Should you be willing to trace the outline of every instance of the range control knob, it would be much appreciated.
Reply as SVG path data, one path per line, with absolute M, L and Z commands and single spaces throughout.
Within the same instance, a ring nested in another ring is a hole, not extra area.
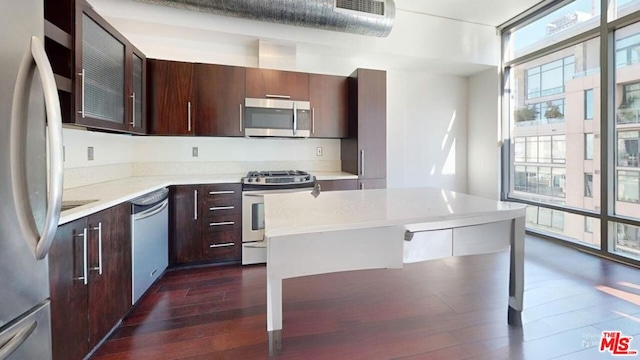
M 250 178 L 249 177 L 248 182 L 253 182 L 253 180 L 254 179 Z
M 260 182 L 262 180 L 260 178 L 256 178 L 256 182 Z

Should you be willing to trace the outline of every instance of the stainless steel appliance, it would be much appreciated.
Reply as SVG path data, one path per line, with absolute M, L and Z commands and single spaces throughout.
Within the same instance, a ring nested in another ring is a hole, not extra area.
M 310 103 L 307 101 L 296 101 L 288 100 L 286 96 L 271 95 L 282 98 L 263 99 L 245 98 L 244 125 L 245 136 L 274 137 L 297 137 L 302 138 L 310 136 L 313 125 L 312 115 L 310 109 Z
M 62 200 L 62 131 L 60 106 L 54 76 L 43 47 L 44 19 L 42 0 L 25 0 L 17 2 L 5 1 L 0 2 L 0 32 L 3 38 L 0 58 L 0 143 L 0 359 L 51 359 L 51 341 L 48 266 L 47 255 L 58 225 Z M 49 149 L 46 148 L 47 123 Z M 50 170 L 47 175 L 47 162 Z
M 314 176 L 302 171 L 290 171 L 274 171 L 250 172 L 243 178 L 242 199 L 242 214 L 243 218 L 242 227 L 242 239 L 243 243 L 242 254 L 242 264 L 246 265 L 266 262 L 266 245 L 264 241 L 264 228 L 265 224 L 264 213 L 264 200 L 263 196 L 267 194 L 287 192 L 309 192 L 313 190 L 315 182 Z
M 133 276 L 132 285 L 132 304 L 135 304 L 146 291 L 160 276 L 168 266 L 168 188 L 163 188 L 131 201 L 132 205 L 132 272 Z

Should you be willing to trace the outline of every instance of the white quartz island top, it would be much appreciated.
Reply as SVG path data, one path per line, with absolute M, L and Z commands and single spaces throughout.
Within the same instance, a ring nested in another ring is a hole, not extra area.
M 67 210 L 62 212 L 58 223 L 61 225 L 92 214 L 135 198 L 161 188 L 173 185 L 186 185 L 232 183 L 239 183 L 246 173 L 239 173 L 235 174 L 186 175 L 154 176 L 139 176 L 131 177 L 63 190 L 63 202 L 87 201 L 92 200 L 90 203 Z M 335 172 L 310 172 L 319 180 L 330 180 L 357 179 L 357 175 L 337 171 Z
M 405 262 L 414 262 L 446 257 L 481 254 L 509 249 L 509 293 L 507 318 L 509 325 L 522 326 L 521 315 L 523 307 L 524 277 L 524 243 L 525 205 L 497 201 L 434 188 L 399 188 L 324 192 L 315 197 L 308 191 L 264 195 L 265 238 L 267 253 L 267 328 L 269 343 L 269 355 L 281 354 L 282 347 L 283 311 L 283 279 L 337 272 L 372 269 L 386 269 L 401 268 Z M 407 232 L 427 231 L 417 239 Z
M 360 190 L 323 192 L 316 198 L 309 192 L 270 194 L 264 195 L 265 211 L 265 237 L 272 237 L 330 231 L 402 225 L 411 231 L 422 231 L 464 226 L 500 221 L 525 215 L 525 206 L 521 204 L 502 202 L 435 188 L 402 188 L 394 189 Z

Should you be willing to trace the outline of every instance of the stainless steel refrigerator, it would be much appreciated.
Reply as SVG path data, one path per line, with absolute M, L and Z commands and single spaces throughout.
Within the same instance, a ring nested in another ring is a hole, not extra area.
M 53 73 L 44 50 L 44 17 L 43 0 L 29 0 L 11 1 L 1 0 L 0 5 L 0 33 L 2 37 L 0 53 L 0 359 L 51 359 L 51 336 L 47 253 L 55 234 L 59 218 L 62 194 L 62 137 L 60 107 Z

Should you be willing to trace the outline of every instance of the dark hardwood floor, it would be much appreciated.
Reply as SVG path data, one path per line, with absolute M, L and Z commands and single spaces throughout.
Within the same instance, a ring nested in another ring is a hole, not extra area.
M 526 246 L 523 328 L 507 326 L 508 253 L 452 258 L 407 265 L 403 269 L 358 271 L 290 279 L 283 281 L 284 316 L 282 359 L 601 359 L 614 357 L 597 351 L 602 330 L 617 330 L 634 337 L 630 348 L 640 350 L 640 270 L 595 257 L 527 235 Z M 168 272 L 140 301 L 122 324 L 91 359 L 117 359 L 265 359 L 267 354 L 265 266 L 227 266 L 185 269 Z

